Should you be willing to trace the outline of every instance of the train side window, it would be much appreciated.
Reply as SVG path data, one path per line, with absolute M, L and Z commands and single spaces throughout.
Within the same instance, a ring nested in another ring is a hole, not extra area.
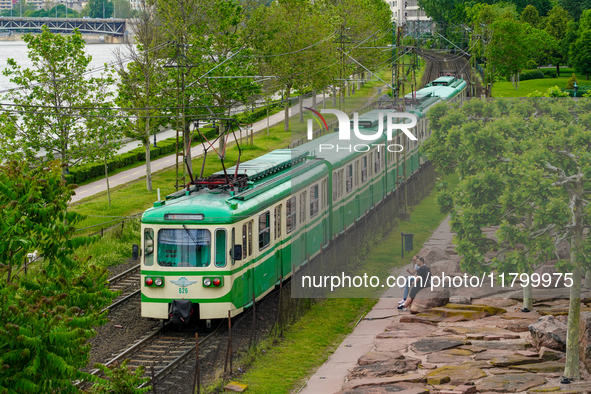
M 355 163 L 354 181 L 354 185 L 355 187 L 358 186 L 359 180 L 359 160 L 356 160 Z
M 270 210 L 258 216 L 259 218 L 259 250 L 262 250 L 267 247 L 270 243 Z
M 380 169 L 380 164 L 381 153 L 378 148 L 378 150 L 375 153 L 375 172 L 376 174 L 379 173 Z
M 351 164 L 346 167 L 346 192 L 349 193 L 353 188 L 353 164 Z
M 312 186 L 310 190 L 310 216 L 311 218 L 318 214 L 319 208 L 319 187 L 317 183 L 316 185 Z
M 146 228 L 144 231 L 144 266 L 152 266 L 154 263 L 154 230 L 150 228 Z
M 333 201 L 336 201 L 338 198 L 338 176 L 336 170 L 333 174 L 333 183 L 332 187 L 333 191 Z
M 369 164 L 370 162 L 369 169 L 369 176 L 372 177 L 373 175 L 371 163 L 373 163 L 373 159 L 374 155 L 373 152 L 370 152 L 369 157 Z
M 246 259 L 247 255 L 247 225 L 245 224 L 243 225 L 242 234 L 242 251 L 243 255 L 242 258 L 245 259 Z
M 320 210 L 323 210 L 324 206 L 324 181 L 323 179 L 320 183 L 320 200 L 319 202 Z
M 274 239 L 280 239 L 281 235 L 281 214 L 282 206 L 281 204 L 276 207 L 275 208 L 275 228 Z
M 360 160 L 362 161 L 361 168 L 361 181 L 362 183 L 366 182 L 368 176 L 367 171 L 367 156 L 365 156 Z
M 248 255 L 251 256 L 252 254 L 252 233 L 253 221 L 251 220 L 248 224 Z
M 307 193 L 305 191 L 300 194 L 300 223 L 304 223 L 306 220 L 306 195 Z
M 226 242 L 227 234 L 225 229 L 217 229 L 215 233 L 215 239 L 216 243 L 215 248 L 215 267 L 226 267 L 226 259 L 227 247 Z
M 281 225 L 282 225 L 281 221 L 281 217 L 282 205 L 279 205 L 277 208 L 277 226 L 278 238 L 281 238 Z
M 296 228 L 297 220 L 296 221 L 297 216 L 296 215 L 297 211 L 296 206 L 296 197 L 293 197 L 286 201 L 286 233 L 289 233 L 288 234 Z
M 273 218 L 275 224 L 273 226 L 273 239 L 277 239 L 277 207 L 273 208 Z
M 321 196 L 322 202 L 322 208 L 326 207 L 328 206 L 327 191 L 327 186 L 328 180 L 326 179 L 324 179 L 321 184 L 322 184 Z
M 232 265 L 236 264 L 235 263 L 234 254 L 235 245 L 236 241 L 235 235 L 235 229 L 233 226 L 231 236 L 231 244 L 230 253 Z

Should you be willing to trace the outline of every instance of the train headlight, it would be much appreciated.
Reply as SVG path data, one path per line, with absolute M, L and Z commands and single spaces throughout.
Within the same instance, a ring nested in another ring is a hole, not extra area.
M 154 282 L 155 285 L 158 286 L 162 286 L 163 282 L 162 278 L 156 278 Z
M 152 286 L 153 282 L 153 279 L 151 278 L 146 278 L 145 283 L 148 286 Z
M 223 278 L 221 277 L 204 277 L 203 280 L 203 287 L 219 287 L 223 286 Z

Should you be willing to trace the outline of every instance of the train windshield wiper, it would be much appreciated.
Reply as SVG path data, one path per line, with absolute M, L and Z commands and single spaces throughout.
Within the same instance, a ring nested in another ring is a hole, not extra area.
M 190 232 L 187 228 L 186 225 L 183 224 L 183 227 L 187 233 L 190 239 L 194 242 L 195 246 L 199 246 L 197 242 L 192 236 Z

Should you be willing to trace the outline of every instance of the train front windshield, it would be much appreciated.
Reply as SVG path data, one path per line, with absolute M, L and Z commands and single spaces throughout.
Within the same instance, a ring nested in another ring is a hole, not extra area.
M 182 229 L 161 229 L 158 233 L 158 263 L 160 266 L 173 267 L 206 267 L 210 264 L 211 258 L 211 235 L 209 230 L 184 228 Z

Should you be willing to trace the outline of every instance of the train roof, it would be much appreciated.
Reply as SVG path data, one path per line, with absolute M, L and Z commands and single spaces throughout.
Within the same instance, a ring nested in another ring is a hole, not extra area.
M 224 189 L 181 191 L 169 196 L 165 202 L 156 202 L 154 207 L 145 211 L 142 217 L 142 222 L 156 224 L 171 224 L 175 222 L 165 218 L 171 215 L 202 214 L 202 219 L 194 223 L 211 224 L 234 223 L 259 211 L 292 194 L 292 190 L 299 190 L 326 176 L 330 168 L 337 168 L 359 156 L 359 152 L 344 150 L 321 151 L 321 144 L 337 145 L 340 141 L 338 133 L 330 133 L 291 149 L 279 149 L 239 165 L 239 173 L 249 175 L 249 188 L 239 193 L 234 193 Z M 376 134 L 379 115 L 385 110 L 374 110 L 360 116 L 360 120 L 375 123 L 376 127 L 360 128 L 361 133 L 371 135 Z M 351 140 L 345 144 L 352 145 L 374 143 L 385 143 L 387 135 L 383 134 L 378 140 L 372 142 L 359 139 L 352 133 Z M 235 173 L 235 166 L 226 170 L 231 177 Z M 220 171 L 215 174 L 224 174 Z
M 448 86 L 456 80 L 456 78 L 451 76 L 442 76 L 436 79 L 431 82 L 431 85 L 436 86 Z

